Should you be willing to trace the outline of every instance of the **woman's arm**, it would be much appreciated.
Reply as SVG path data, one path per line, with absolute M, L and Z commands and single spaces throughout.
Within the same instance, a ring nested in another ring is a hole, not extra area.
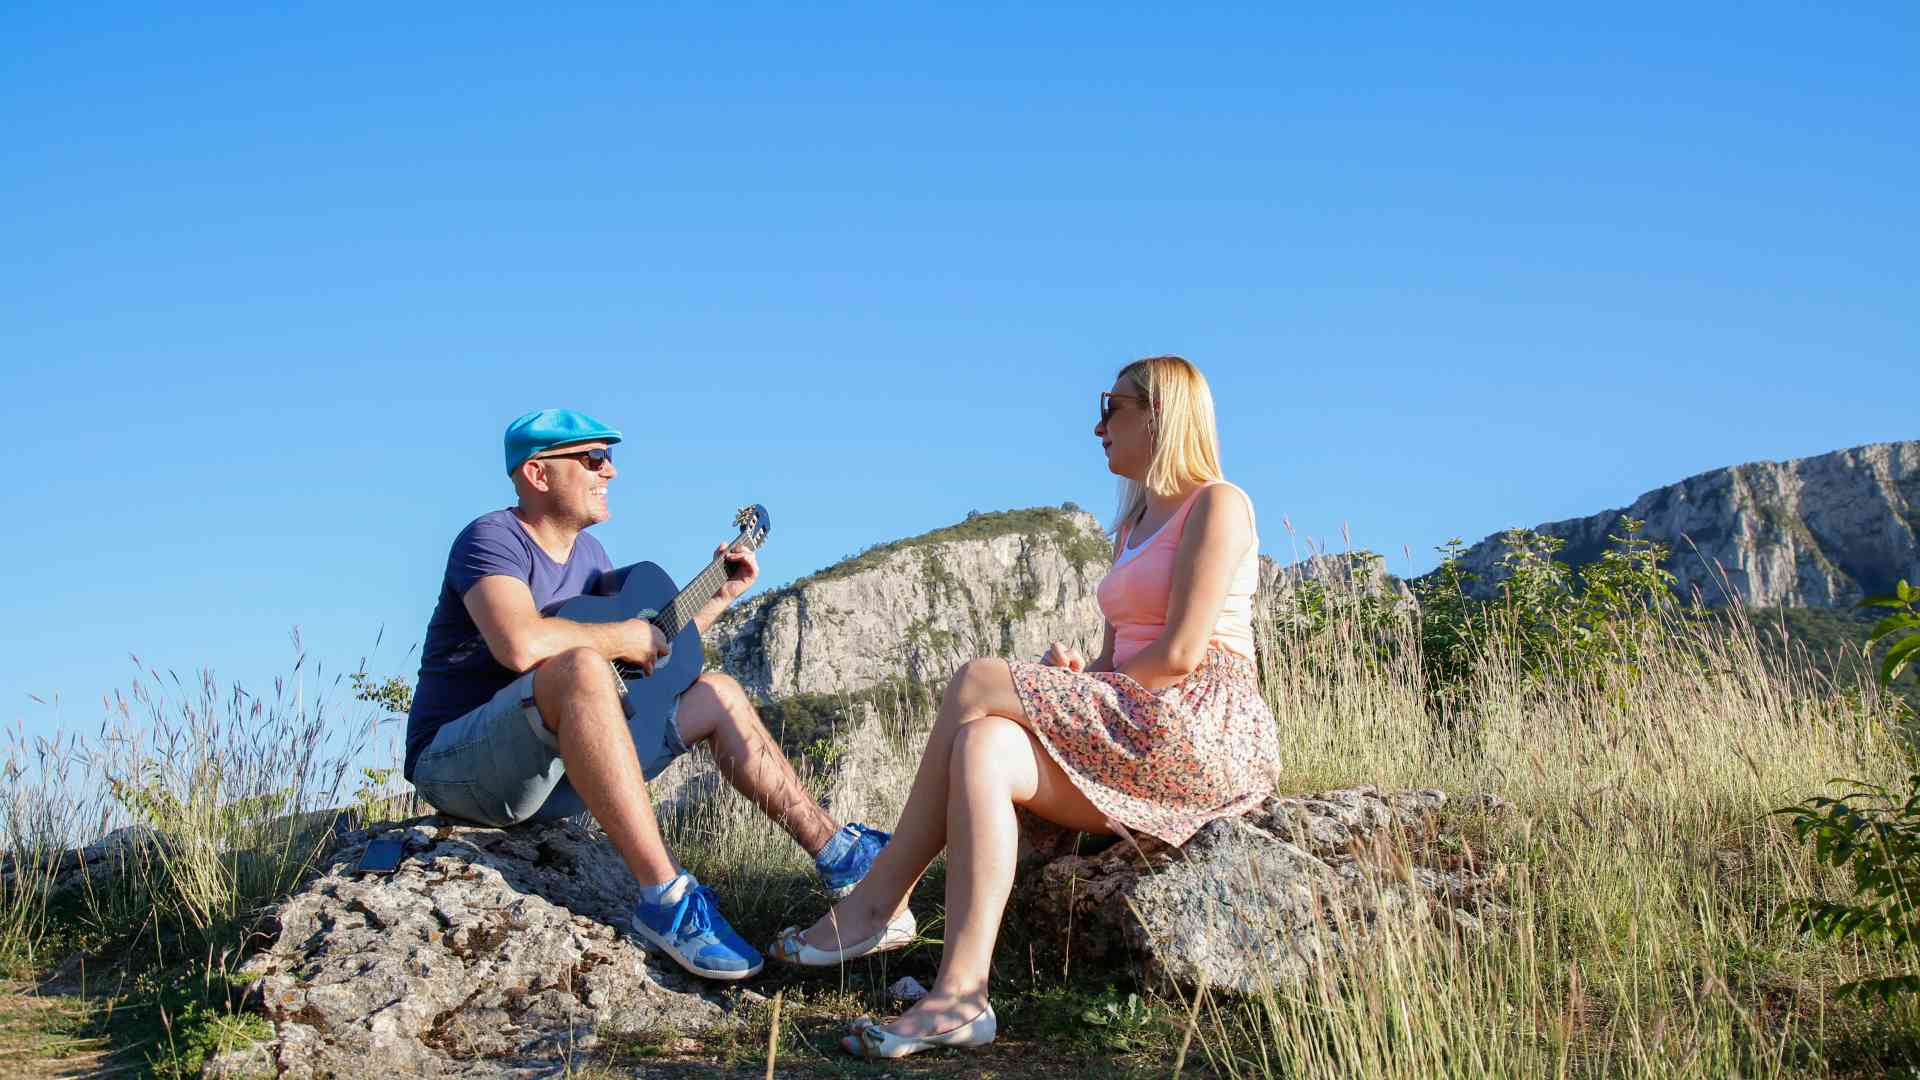
M 1173 568 L 1165 629 L 1156 640 L 1117 669 L 1153 690 L 1178 683 L 1200 665 L 1220 616 L 1235 569 L 1253 541 L 1251 512 L 1242 493 L 1221 483 L 1199 493 L 1189 514 Z
M 1094 672 L 1111 672 L 1115 670 L 1112 660 L 1115 646 L 1115 632 L 1111 622 L 1103 622 L 1103 648 L 1097 657 L 1089 663 L 1079 651 L 1056 642 L 1052 644 L 1040 662 L 1050 666 L 1063 666 L 1077 671 Z M 1115 538 L 1113 559 L 1117 561 L 1127 537 L 1128 529 L 1122 525 Z
M 1099 672 L 1111 672 L 1115 670 L 1113 663 L 1113 657 L 1115 641 L 1115 632 L 1111 623 L 1104 623 L 1104 633 L 1102 650 L 1098 657 L 1089 663 L 1085 670 Z
M 1086 666 L 1085 671 L 1112 672 L 1116 669 L 1113 660 L 1115 645 L 1115 630 L 1111 623 L 1103 620 L 1103 642 L 1100 654 Z M 1122 552 L 1130 531 L 1129 526 L 1120 526 L 1115 532 L 1113 560 L 1117 562 Z

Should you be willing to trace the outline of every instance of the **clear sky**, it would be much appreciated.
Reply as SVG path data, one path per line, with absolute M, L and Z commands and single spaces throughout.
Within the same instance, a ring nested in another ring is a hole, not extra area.
M 618 564 L 652 558 L 682 577 L 698 569 L 742 502 L 772 509 L 765 583 L 787 581 L 862 548 L 987 510 L 1074 500 L 1106 516 L 1114 493 L 1092 434 L 1096 394 L 1128 358 L 1179 351 L 1211 376 L 1229 471 L 1256 499 L 1266 552 L 1287 560 L 1306 537 L 1386 551 L 1398 572 L 1429 568 L 1434 544 L 1622 505 L 1644 490 L 1723 465 L 1920 435 L 1920 7 L 1903 2 L 1847 5 L 1476 5 L 1473 15 L 1347 4 L 1339 17 L 1213 5 L 315 5 L 305 11 L 27 3 L 8 6 L 0 55 L 0 516 L 0 720 L 34 731 L 96 725 L 100 698 L 132 677 L 128 659 L 256 684 L 291 664 L 290 628 L 330 671 L 351 667 L 386 627 L 373 669 L 410 672 L 452 535 L 472 517 L 509 502 L 499 434 L 523 410 L 565 404 L 624 428 L 611 520 L 596 530 Z

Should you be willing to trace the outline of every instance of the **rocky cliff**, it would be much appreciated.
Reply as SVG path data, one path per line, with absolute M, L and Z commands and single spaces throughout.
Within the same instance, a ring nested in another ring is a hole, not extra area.
M 1097 651 L 1102 624 L 1093 592 L 1110 561 L 1111 545 L 1093 515 L 1074 509 L 1035 508 L 974 515 L 954 526 L 877 547 L 782 588 L 746 600 L 725 613 L 708 636 L 709 659 L 758 694 L 773 698 L 852 691 L 901 677 L 920 683 L 939 682 L 964 660 L 985 655 L 1037 658 L 1054 639 Z
M 1807 458 L 1778 462 L 1758 462 L 1713 470 L 1642 495 L 1630 505 L 1581 518 L 1542 524 L 1536 530 L 1566 540 L 1561 560 L 1577 565 L 1594 560 L 1605 550 L 1623 515 L 1646 521 L 1644 535 L 1667 545 L 1673 553 L 1669 564 L 1684 595 L 1695 588 L 1709 605 L 1725 605 L 1730 594 L 1753 606 L 1826 607 L 1851 605 L 1864 595 L 1887 592 L 1899 578 L 1920 582 L 1920 440 L 1866 445 Z M 1465 567 L 1481 576 L 1480 588 L 1489 591 L 1498 580 L 1503 547 L 1497 535 L 1472 546 L 1464 554 Z

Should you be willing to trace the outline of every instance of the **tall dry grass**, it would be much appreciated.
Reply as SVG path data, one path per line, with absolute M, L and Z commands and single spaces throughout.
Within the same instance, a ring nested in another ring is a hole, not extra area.
M 96 738 L 27 739 L 18 729 L 11 734 L 0 770 L 7 783 L 0 801 L 0 963 L 17 975 L 41 969 L 75 939 L 47 940 L 54 883 L 66 885 L 67 929 L 93 941 L 145 940 L 164 952 L 171 944 L 198 949 L 229 932 L 259 905 L 285 894 L 312 866 L 324 845 L 376 720 L 365 709 L 337 704 L 340 678 L 329 679 L 300 657 L 268 696 L 218 685 L 209 671 L 189 681 L 140 666 L 126 691 L 113 694 Z
M 1420 924 L 1373 930 L 1366 947 L 1328 953 L 1318 974 L 1304 983 L 1275 978 L 1263 993 L 1236 999 L 1212 993 L 1163 1004 L 1174 1023 L 1193 1023 L 1185 1065 L 1232 1077 L 1771 1077 L 1832 1075 L 1832 1055 L 1856 1054 L 1876 1073 L 1873 1040 L 1915 1025 L 1911 1008 L 1876 1014 L 1831 1005 L 1832 986 L 1900 958 L 1802 940 L 1774 913 L 1790 898 L 1845 889 L 1836 872 L 1816 866 L 1771 812 L 1848 777 L 1886 783 L 1902 776 L 1909 754 L 1891 729 L 1892 701 L 1870 688 L 1846 691 L 1766 645 L 1744 619 L 1704 620 L 1673 612 L 1630 625 L 1614 651 L 1632 662 L 1524 669 L 1518 658 L 1487 649 L 1449 718 L 1436 723 L 1422 678 L 1418 629 L 1410 619 L 1383 622 L 1335 596 L 1324 622 L 1263 626 L 1261 680 L 1282 732 L 1278 789 L 1300 793 L 1356 785 L 1498 793 L 1514 805 L 1508 813 L 1455 820 L 1454 852 L 1495 876 L 1506 911 L 1477 932 Z M 793 884 L 809 880 L 805 858 L 743 800 L 724 796 L 680 800 L 663 821 L 671 845 L 704 879 L 717 883 L 731 919 L 754 932 L 816 917 L 824 900 Z M 818 787 L 867 788 L 866 819 L 884 824 L 897 813 L 932 717 L 931 696 L 893 702 L 869 721 L 887 734 L 856 775 L 808 770 Z
M 1887 782 L 1903 774 L 1908 755 L 1891 730 L 1892 703 L 1872 690 L 1845 692 L 1765 646 L 1744 620 L 1704 621 L 1678 613 L 1643 621 L 1617 651 L 1634 662 L 1532 674 L 1492 649 L 1471 674 L 1467 709 L 1438 729 L 1424 706 L 1413 625 L 1382 629 L 1341 606 L 1318 633 L 1273 626 L 1263 649 L 1263 679 L 1288 751 L 1278 767 L 1281 790 L 1310 791 L 1363 783 L 1503 794 L 1516 809 L 1477 828 L 1478 859 L 1499 876 L 1510 915 L 1479 935 L 1427 928 L 1382 933 L 1367 948 L 1331 954 L 1319 975 L 1304 984 L 1278 983 L 1252 1001 L 1206 1001 L 1197 1034 L 1206 1059 L 1226 1076 L 1297 1077 L 1571 1076 L 1652 1077 L 1825 1075 L 1830 1055 L 1914 1020 L 1910 1009 L 1877 1016 L 1836 1013 L 1828 1003 L 1832 985 L 1898 958 L 1801 940 L 1774 914 L 1785 899 L 1845 888 L 1833 872 L 1817 867 L 1770 812 L 1848 777 Z

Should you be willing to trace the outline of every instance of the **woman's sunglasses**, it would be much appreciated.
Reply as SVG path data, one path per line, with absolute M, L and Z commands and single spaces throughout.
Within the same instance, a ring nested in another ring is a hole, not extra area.
M 1115 410 L 1114 401 L 1123 400 L 1131 401 L 1143 407 L 1147 404 L 1144 398 L 1136 395 L 1115 394 L 1111 392 L 1101 392 L 1099 396 L 1099 417 L 1102 424 L 1108 423 Z
M 610 448 L 594 448 L 589 450 L 542 455 L 537 460 L 571 459 L 577 461 L 590 472 L 599 472 L 604 465 L 613 463 L 613 455 Z

